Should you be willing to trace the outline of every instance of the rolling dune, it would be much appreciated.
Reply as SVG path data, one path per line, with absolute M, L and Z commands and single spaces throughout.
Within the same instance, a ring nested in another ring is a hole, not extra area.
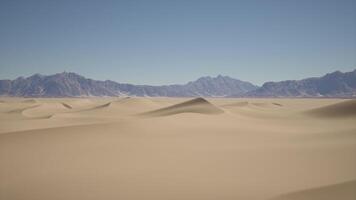
M 9 111 L 6 112 L 8 113 L 17 113 L 21 114 L 25 111 L 29 109 L 31 109 L 41 106 L 39 105 L 34 105 L 30 106 L 27 106 L 19 108 L 9 110 Z
M 203 98 L 195 98 L 195 99 L 163 108 L 144 113 L 141 115 L 148 116 L 162 116 L 173 115 L 183 113 L 189 113 L 210 114 L 220 114 L 224 112 L 224 111 L 217 107 L 212 104 Z
M 67 100 L 61 103 L 64 103 L 68 105 L 71 105 L 69 106 L 73 108 L 71 109 L 84 109 L 90 107 L 94 107 L 92 106 L 98 103 L 94 100 L 88 99 L 65 99 Z
M 33 99 L 25 99 L 27 100 L 22 100 L 21 103 L 24 103 L 33 104 L 37 103 L 37 101 Z
M 91 104 L 91 105 L 81 109 L 77 109 L 76 112 L 81 113 L 87 113 L 92 114 L 90 113 L 100 112 L 104 114 L 106 115 L 104 116 L 110 116 L 114 117 L 118 116 L 117 113 L 118 113 L 122 114 L 119 116 L 129 116 L 144 112 L 149 110 L 156 109 L 160 106 L 148 99 L 138 98 L 129 97 L 125 97 L 121 99 L 114 99 L 108 102 L 108 101 L 101 103 Z
M 141 98 L 127 97 L 123 97 L 125 98 L 120 99 L 114 102 L 117 103 L 130 106 L 134 106 L 151 105 L 155 103 L 149 99 Z
M 283 105 L 282 104 L 273 102 L 268 102 L 271 100 L 263 100 L 255 101 L 257 100 L 253 100 L 251 101 L 240 101 L 232 103 L 221 105 L 221 107 L 225 109 L 227 112 L 235 114 L 246 117 L 259 118 L 264 118 L 268 117 L 279 118 L 284 117 L 288 112 L 283 111 L 284 109 Z
M 356 100 L 347 100 L 342 102 L 329 105 L 318 108 L 312 109 L 306 112 L 309 114 L 313 116 L 328 118 L 329 117 L 356 117 Z
M 271 199 L 272 200 L 335 200 L 339 199 L 346 200 L 354 200 L 356 197 L 356 181 L 348 181 L 348 182 L 325 186 L 317 188 L 309 189 L 297 192 L 294 192 L 290 194 L 282 195 L 280 197 Z
M 238 102 L 222 105 L 222 107 L 232 107 L 230 108 L 237 107 L 242 107 L 259 108 L 269 108 L 280 107 L 284 106 L 282 104 L 273 102 L 274 103 L 264 102 L 255 102 L 241 101 L 243 102 Z
M 275 103 L 275 102 L 271 104 L 278 106 L 283 106 L 283 105 L 279 103 Z
M 356 125 L 353 113 L 354 101 L 334 99 L 253 99 L 197 98 L 193 99 L 181 98 L 91 98 L 35 99 L 31 102 L 25 102 L 21 99 L 5 98 L 0 105 L 0 199 L 13 200 L 43 200 L 47 199 L 70 200 L 112 199 L 139 200 L 143 199 L 152 200 L 182 199 L 193 200 L 239 199 L 258 200 L 321 200 L 334 199 L 347 200 L 356 199 L 355 184 L 356 176 Z
M 140 112 L 144 111 L 148 109 L 154 109 L 160 106 L 161 105 L 157 104 L 150 99 L 143 98 L 125 97 L 125 98 L 113 101 L 112 102 L 112 106 L 116 108 L 129 110 L 133 111 L 137 112 L 136 111 Z
M 109 103 L 105 103 L 101 105 L 96 105 L 92 107 L 85 109 L 79 111 L 81 112 L 86 111 L 90 111 L 103 109 L 109 107 L 111 104 L 111 102 L 107 102 Z
M 51 116 L 58 113 L 68 112 L 68 107 L 63 105 L 63 103 L 43 103 L 29 108 L 28 108 L 22 111 L 22 114 L 27 117 L 36 117 L 47 116 Z
M 66 103 L 61 103 L 63 106 L 69 109 L 73 109 L 74 108 L 70 105 Z
M 221 106 L 223 107 L 244 107 L 249 105 L 249 102 L 245 101 L 241 102 L 232 103 L 223 105 Z

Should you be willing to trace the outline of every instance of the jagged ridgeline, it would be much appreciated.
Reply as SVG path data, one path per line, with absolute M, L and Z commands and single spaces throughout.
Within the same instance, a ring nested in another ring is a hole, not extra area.
M 351 98 L 356 97 L 356 70 L 344 73 L 337 71 L 321 77 L 317 77 L 298 80 L 290 80 L 278 82 L 267 82 L 260 87 L 248 82 L 232 78 L 227 76 L 208 77 L 203 77 L 185 84 L 180 84 L 157 86 L 127 84 L 114 82 L 109 80 L 101 81 L 86 78 L 77 74 L 65 72 L 47 76 L 38 74 L 25 78 L 21 77 L 14 80 L 0 80 L 0 95 L 5 96 L 32 97 L 70 97 L 93 96 L 148 96 L 155 97 L 159 96 L 170 97 L 268 97 L 342 97 Z
M 25 78 L 21 77 L 14 80 L 0 80 L 0 95 L 31 97 L 66 97 L 89 96 L 120 96 L 124 95 L 135 96 L 157 96 L 180 97 L 209 96 L 213 97 L 218 96 L 222 97 L 236 95 L 241 95 L 249 91 L 257 89 L 257 86 L 250 83 L 231 78 L 227 76 L 207 77 L 203 77 L 183 85 L 173 85 L 155 86 L 143 85 L 123 84 L 108 80 L 104 81 L 101 81 L 89 79 L 74 73 L 63 72 L 62 73 L 46 76 L 38 74 Z

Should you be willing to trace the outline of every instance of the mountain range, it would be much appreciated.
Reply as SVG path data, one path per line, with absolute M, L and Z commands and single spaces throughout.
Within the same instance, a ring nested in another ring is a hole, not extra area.
M 289 80 L 277 82 L 268 82 L 264 83 L 261 87 L 255 90 L 246 92 L 243 96 L 256 97 L 356 97 L 356 68 L 354 71 L 348 72 L 343 73 L 339 71 L 336 71 L 332 73 L 329 73 L 321 77 L 316 77 L 299 80 Z
M 356 97 L 356 70 L 343 73 L 338 71 L 324 75 L 326 76 L 310 78 L 299 80 L 290 80 L 278 82 L 266 82 L 260 87 L 248 82 L 221 75 L 214 77 L 202 77 L 194 81 L 183 84 L 165 85 L 161 86 L 139 85 L 120 83 L 108 80 L 104 81 L 89 79 L 75 73 L 71 73 L 65 72 L 47 76 L 45 75 L 36 74 L 26 78 L 22 77 L 12 80 L 0 80 L 0 96 L 31 97 L 74 97 L 97 96 L 148 96 L 155 97 L 159 96 L 176 97 L 193 97 L 197 96 L 212 97 Z

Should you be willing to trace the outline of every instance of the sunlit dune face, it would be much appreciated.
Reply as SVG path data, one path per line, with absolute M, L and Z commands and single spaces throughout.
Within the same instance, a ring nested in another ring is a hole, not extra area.
M 212 98 L 153 98 L 119 97 L 121 98 L 53 99 L 41 99 L 1 98 L 0 106 L 0 199 L 76 199 L 126 199 L 130 200 L 149 199 L 200 199 L 303 200 L 356 199 L 355 189 L 356 173 L 356 125 L 355 100 L 323 99 L 238 99 Z

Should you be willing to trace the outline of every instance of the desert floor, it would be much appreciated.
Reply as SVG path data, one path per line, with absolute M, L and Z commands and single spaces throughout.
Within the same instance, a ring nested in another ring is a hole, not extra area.
M 234 99 L 214 98 L 210 99 L 166 98 L 123 98 L 22 99 L 2 97 L 0 101 L 0 200 L 109 200 L 113 199 L 132 200 L 239 200 L 356 200 L 356 100 L 326 99 Z

